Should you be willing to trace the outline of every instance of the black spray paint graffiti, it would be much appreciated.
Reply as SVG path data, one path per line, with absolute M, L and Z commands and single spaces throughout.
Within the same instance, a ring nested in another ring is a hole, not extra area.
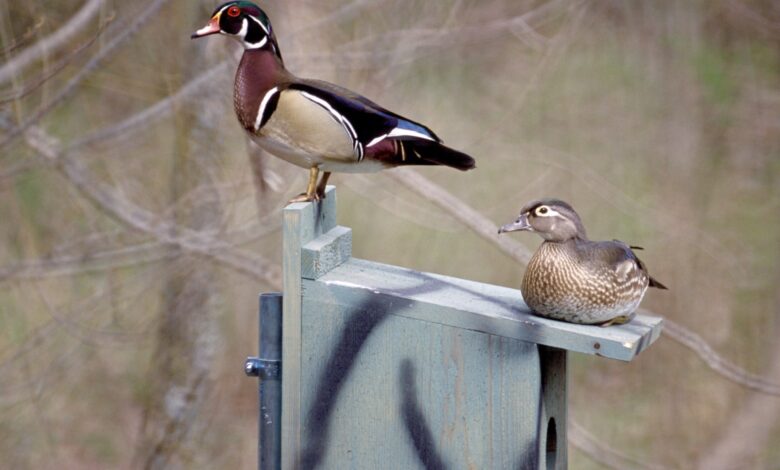
M 307 422 L 306 443 L 297 468 L 306 469 L 316 469 L 321 461 L 328 442 L 330 417 L 341 390 L 361 349 L 372 332 L 390 313 L 392 305 L 387 302 L 381 302 L 377 299 L 364 302 L 345 322 L 340 339 L 323 369 L 317 382 L 317 398 L 308 412 Z
M 357 306 L 344 324 L 339 340 L 317 379 L 316 398 L 307 414 L 305 444 L 295 468 L 310 470 L 318 468 L 321 464 L 329 442 L 331 416 L 339 396 L 366 341 L 382 322 L 391 314 L 412 306 L 414 302 L 402 298 L 380 294 L 373 296 Z M 400 409 L 406 431 L 417 456 L 426 470 L 443 470 L 450 468 L 436 447 L 432 433 L 418 400 L 414 364 L 407 358 L 400 365 L 399 379 L 401 386 Z M 538 469 L 538 432 L 537 438 L 522 449 L 514 467 L 520 470 Z M 436 283 L 429 282 L 414 290 L 436 290 Z M 539 407 L 541 411 L 541 392 Z
M 407 433 L 420 461 L 427 470 L 443 470 L 447 468 L 433 441 L 433 436 L 422 409 L 418 403 L 414 364 L 409 358 L 401 362 L 400 381 L 402 393 L 401 402 L 401 412 Z

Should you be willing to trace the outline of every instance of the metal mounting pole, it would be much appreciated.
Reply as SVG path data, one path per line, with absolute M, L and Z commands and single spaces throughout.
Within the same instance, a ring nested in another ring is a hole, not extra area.
M 259 378 L 259 401 L 260 409 L 259 420 L 258 465 L 259 470 L 281 470 L 281 421 L 282 399 L 281 367 L 282 349 L 282 301 L 283 297 L 281 293 L 268 293 L 260 295 L 260 306 L 259 357 L 251 357 L 246 360 L 245 371 L 247 375 Z

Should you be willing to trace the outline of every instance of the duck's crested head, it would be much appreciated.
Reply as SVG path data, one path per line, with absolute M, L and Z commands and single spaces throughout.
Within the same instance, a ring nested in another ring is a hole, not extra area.
M 531 231 L 538 234 L 547 241 L 562 242 L 575 238 L 587 239 L 586 232 L 579 216 L 570 204 L 558 199 L 547 198 L 531 201 L 521 209 L 520 214 L 514 222 L 504 225 L 499 229 L 499 233 L 518 231 Z
M 250 1 L 241 1 L 231 1 L 223 4 L 215 9 L 208 24 L 192 34 L 192 38 L 198 38 L 218 33 L 233 37 L 243 44 L 245 50 L 269 48 L 281 58 L 277 42 L 268 16 L 260 7 Z

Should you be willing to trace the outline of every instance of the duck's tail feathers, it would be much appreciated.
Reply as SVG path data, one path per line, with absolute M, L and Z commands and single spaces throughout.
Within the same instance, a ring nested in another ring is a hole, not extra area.
M 652 277 L 649 277 L 649 287 L 652 287 L 664 290 L 668 290 L 668 288 L 664 285 Z
M 463 171 L 474 169 L 476 167 L 474 158 L 466 154 L 433 141 L 416 140 L 411 142 L 407 141 L 403 142 L 406 146 L 410 147 L 417 157 L 432 164 L 445 165 Z

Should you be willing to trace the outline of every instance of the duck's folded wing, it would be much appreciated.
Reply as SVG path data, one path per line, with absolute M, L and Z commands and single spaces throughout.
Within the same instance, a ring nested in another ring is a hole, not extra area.
M 350 140 L 355 160 L 360 161 L 366 158 L 381 162 L 387 166 L 408 165 L 445 165 L 462 170 L 467 170 L 475 167 L 474 159 L 463 153 L 444 146 L 438 136 L 426 126 L 389 111 L 370 100 L 351 91 L 326 82 L 311 80 L 298 80 L 283 86 L 284 90 L 282 94 L 296 93 L 317 107 L 317 114 L 328 117 L 331 122 L 339 125 L 341 130 Z
M 422 140 L 436 142 L 440 142 L 439 138 L 427 127 L 390 111 L 362 96 L 348 90 L 326 82 L 310 80 L 303 80 L 289 85 L 290 89 L 300 90 L 327 109 L 333 118 L 347 127 L 364 150 L 379 143 L 386 138 L 392 138 L 398 140 Z
M 602 242 L 594 243 L 594 249 L 598 249 L 602 254 L 601 258 L 607 262 L 620 274 L 626 275 L 633 269 L 637 268 L 649 278 L 649 286 L 661 289 L 666 289 L 668 288 L 648 274 L 647 268 L 643 261 L 634 253 L 633 249 L 643 249 L 638 247 L 633 247 L 618 240 L 614 240 L 611 242 Z

